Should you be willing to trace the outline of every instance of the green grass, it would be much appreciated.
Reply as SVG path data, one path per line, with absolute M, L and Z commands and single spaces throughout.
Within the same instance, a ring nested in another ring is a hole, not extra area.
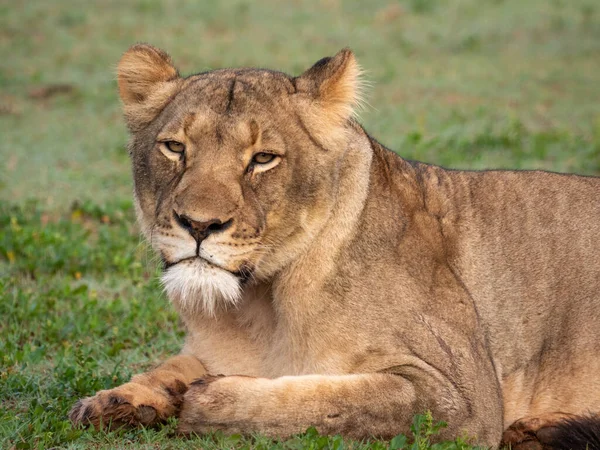
M 451 2 L 436 0 L 383 1 L 299 0 L 294 2 L 237 0 L 190 2 L 179 1 L 83 2 L 72 0 L 0 2 L 0 200 L 0 447 L 157 448 L 314 448 L 385 447 L 385 443 L 360 444 L 319 437 L 313 431 L 286 443 L 217 435 L 189 440 L 173 438 L 174 422 L 156 430 L 133 430 L 110 433 L 73 430 L 65 417 L 75 399 L 118 384 L 178 351 L 183 337 L 177 318 L 157 284 L 155 259 L 138 237 L 131 206 L 131 181 L 125 145 L 127 138 L 116 94 L 114 67 L 121 53 L 134 42 L 145 41 L 167 49 L 184 74 L 224 66 L 264 66 L 297 74 L 322 57 L 347 46 L 353 48 L 373 85 L 361 118 L 369 132 L 403 156 L 456 168 L 532 168 L 600 175 L 600 8 L 595 0 L 458 0 Z M 418 431 L 417 448 L 430 448 Z

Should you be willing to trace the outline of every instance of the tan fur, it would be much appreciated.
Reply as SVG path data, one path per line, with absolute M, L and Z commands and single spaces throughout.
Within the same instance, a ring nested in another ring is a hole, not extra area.
M 307 93 L 310 106 L 304 107 L 306 118 L 309 123 L 314 136 L 326 146 L 337 146 L 344 140 L 343 125 L 349 118 L 355 114 L 363 99 L 364 84 L 361 78 L 362 71 L 350 49 L 344 49 L 332 58 L 324 58 L 295 82 L 297 89 L 301 92 Z
M 78 401 L 70 412 L 70 417 L 73 422 L 92 425 L 98 428 L 102 426 L 116 428 L 126 425 L 136 424 L 151 425 L 165 420 L 169 417 L 178 413 L 183 402 L 183 397 L 190 383 L 205 371 L 197 359 L 191 356 L 180 355 L 169 359 L 151 372 L 134 376 L 131 381 L 114 389 L 99 391 L 95 396 Z
M 141 44 L 133 47 L 123 56 L 118 65 L 118 82 L 119 92 L 124 102 L 124 112 L 131 130 L 136 131 L 155 118 L 158 113 L 168 101 L 180 82 L 177 70 L 172 66 L 169 56 L 162 51 L 150 46 Z
M 182 355 L 146 375 L 137 376 L 129 383 L 79 402 L 70 416 L 75 423 L 152 423 L 179 414 L 181 432 L 203 432 L 210 429 L 287 436 L 314 424 L 321 432 L 356 437 L 388 437 L 407 431 L 413 414 L 431 410 L 435 418 L 450 423 L 441 438 L 467 433 L 483 445 L 498 446 L 503 433 L 514 421 L 514 444 L 531 428 L 550 413 L 579 414 L 600 410 L 600 206 L 600 179 L 542 172 L 460 172 L 403 160 L 366 134 L 352 117 L 360 93 L 359 67 L 349 49 L 319 63 L 298 77 L 257 69 L 226 69 L 180 78 L 165 52 L 140 44 L 127 51 L 119 66 L 119 88 L 130 130 L 136 206 L 143 232 L 165 262 L 165 284 L 189 331 Z M 272 165 L 252 166 L 253 157 L 260 152 L 274 153 Z M 163 142 L 171 139 L 185 145 L 184 155 L 170 153 Z

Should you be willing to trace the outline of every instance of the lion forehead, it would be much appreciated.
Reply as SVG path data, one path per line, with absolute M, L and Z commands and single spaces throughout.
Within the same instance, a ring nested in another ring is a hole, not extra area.
M 217 113 L 224 114 L 239 113 L 245 111 L 249 108 L 262 107 L 271 107 L 280 100 L 296 92 L 295 85 L 292 78 L 280 72 L 258 69 L 222 69 L 188 77 L 185 81 L 180 92 L 174 100 L 181 106 L 203 105 Z

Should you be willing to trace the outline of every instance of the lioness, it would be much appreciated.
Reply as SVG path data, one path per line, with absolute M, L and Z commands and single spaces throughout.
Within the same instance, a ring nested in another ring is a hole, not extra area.
M 263 69 L 224 69 L 181 78 L 166 53 L 148 45 L 135 45 L 124 54 L 118 66 L 118 85 L 131 138 L 136 210 L 143 233 L 164 260 L 163 284 L 189 332 L 181 354 L 125 384 L 78 401 L 69 415 L 75 424 L 149 425 L 177 414 L 182 433 L 220 429 L 227 433 L 256 432 L 285 437 L 314 425 L 322 434 L 387 438 L 408 430 L 413 414 L 427 411 L 450 424 L 439 438 L 467 434 L 483 445 L 513 444 L 513 448 L 581 447 L 600 445 L 600 321 L 600 178 L 532 171 L 456 171 L 402 159 L 369 136 L 352 117 L 361 92 L 360 69 L 350 49 L 321 60 L 298 77 Z

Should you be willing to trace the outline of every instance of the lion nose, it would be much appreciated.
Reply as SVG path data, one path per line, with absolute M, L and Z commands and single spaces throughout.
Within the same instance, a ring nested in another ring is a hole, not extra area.
M 196 220 L 184 214 L 177 214 L 174 210 L 174 215 L 176 220 L 182 228 L 186 229 L 190 234 L 199 244 L 211 234 L 224 231 L 231 226 L 233 219 L 230 219 L 224 222 L 216 218 L 206 221 L 202 221 Z

